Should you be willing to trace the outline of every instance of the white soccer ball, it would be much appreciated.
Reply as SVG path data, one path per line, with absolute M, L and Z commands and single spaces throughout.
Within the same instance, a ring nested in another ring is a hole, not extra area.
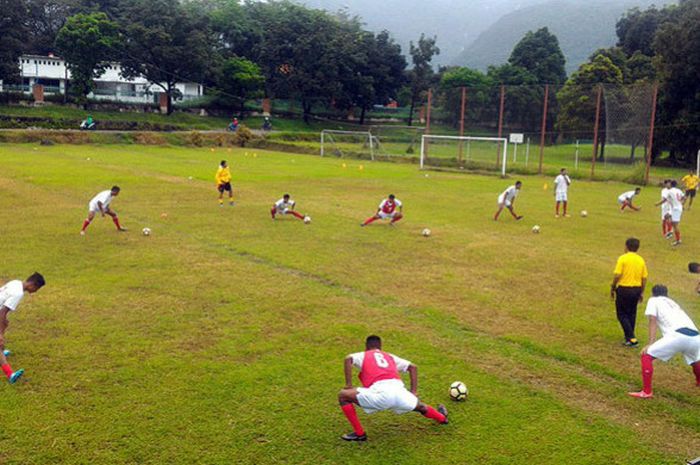
M 305 216 L 303 220 L 305 224 L 310 224 L 311 222 L 311 217 L 307 216 Z
M 532 232 L 536 234 L 540 232 L 540 226 L 538 225 L 534 225 L 532 229 Z
M 581 216 L 585 218 L 586 217 L 588 216 L 588 212 L 586 210 L 582 210 L 580 214 L 581 214 Z
M 426 228 L 422 230 L 421 234 L 425 237 L 429 237 L 431 234 L 431 230 L 427 228 Z
M 455 381 L 450 385 L 449 392 L 450 397 L 455 401 L 462 401 L 466 399 L 468 395 L 468 390 L 467 386 L 463 383 L 459 381 Z
M 151 229 L 147 227 L 146 227 L 142 229 L 142 234 L 145 236 L 150 236 L 151 234 Z

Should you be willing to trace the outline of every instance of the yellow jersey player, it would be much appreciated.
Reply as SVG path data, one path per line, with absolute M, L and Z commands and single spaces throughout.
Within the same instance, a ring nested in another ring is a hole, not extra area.
M 219 196 L 218 200 L 220 206 L 223 206 L 223 195 L 225 191 L 228 191 L 229 203 L 230 207 L 234 205 L 231 182 L 231 173 L 226 160 L 222 160 L 218 169 L 216 173 L 215 179 Z

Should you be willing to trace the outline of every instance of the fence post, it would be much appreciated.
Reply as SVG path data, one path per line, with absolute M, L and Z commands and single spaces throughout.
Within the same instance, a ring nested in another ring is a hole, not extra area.
M 548 104 L 549 88 L 549 84 L 545 84 L 545 89 L 543 105 L 543 110 L 541 130 L 540 146 L 539 163 L 538 173 L 542 176 L 543 170 L 543 162 L 546 128 L 547 118 Z
M 602 87 L 600 84 L 598 87 L 596 103 L 596 111 L 595 116 L 593 150 L 592 157 L 591 174 L 591 178 L 593 178 L 595 171 L 595 164 L 597 156 L 598 146 L 599 119 L 600 117 L 600 109 L 602 93 Z
M 500 85 L 500 106 L 499 110 L 498 133 L 498 139 L 502 138 L 503 115 L 504 111 L 505 87 L 504 85 Z M 501 143 L 499 140 L 498 144 L 497 163 L 496 167 L 500 166 L 501 148 Z
M 645 184 L 648 184 L 649 180 L 650 168 L 652 158 L 653 142 L 654 138 L 655 122 L 656 111 L 658 91 L 658 82 L 654 86 L 652 101 L 651 117 L 650 124 L 648 144 L 646 165 L 645 172 Z
M 461 87 L 461 106 L 460 129 L 460 137 L 464 136 L 465 115 L 467 92 L 466 87 Z M 463 160 L 463 140 L 460 140 L 459 147 L 458 163 L 461 165 Z
M 431 112 L 432 100 L 432 89 L 430 88 L 428 89 L 427 102 L 426 118 L 425 129 L 424 134 L 429 136 L 430 132 Z M 428 148 L 429 144 L 425 142 L 424 147 L 425 155 L 427 158 L 428 152 Z

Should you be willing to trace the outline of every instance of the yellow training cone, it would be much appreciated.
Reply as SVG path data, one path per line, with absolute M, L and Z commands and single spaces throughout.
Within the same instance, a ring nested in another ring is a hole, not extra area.
M 347 168 L 347 166 L 344 162 L 342 165 L 342 168 Z
M 359 165 L 359 170 L 363 170 L 364 168 L 364 166 L 363 165 Z
M 544 183 L 543 188 L 543 190 L 547 190 L 548 188 L 548 184 L 546 183 Z

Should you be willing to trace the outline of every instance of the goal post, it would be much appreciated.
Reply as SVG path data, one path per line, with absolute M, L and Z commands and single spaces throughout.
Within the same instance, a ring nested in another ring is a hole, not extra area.
M 420 169 L 424 169 L 428 161 L 428 145 L 434 144 L 440 146 L 431 148 L 431 157 L 446 160 L 454 160 L 455 164 L 462 163 L 462 154 L 466 151 L 467 163 L 479 162 L 492 168 L 496 167 L 500 169 L 502 176 L 506 175 L 508 147 L 508 139 L 496 137 L 464 136 L 430 135 L 423 135 L 421 138 Z M 494 151 L 499 154 L 500 162 L 494 166 L 493 159 Z
M 332 150 L 334 155 L 342 157 L 347 153 L 350 155 L 358 155 L 360 156 L 369 154 L 370 159 L 374 161 L 375 144 L 374 137 L 370 131 L 359 131 L 339 130 L 323 129 L 320 135 L 320 157 L 326 156 L 329 146 Z

